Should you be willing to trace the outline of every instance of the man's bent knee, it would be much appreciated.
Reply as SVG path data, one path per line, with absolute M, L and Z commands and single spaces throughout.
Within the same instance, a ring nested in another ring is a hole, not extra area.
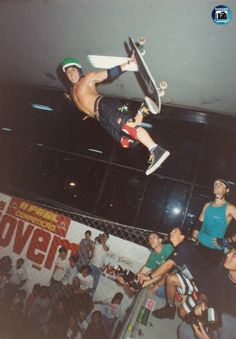
M 137 139 L 137 130 L 134 124 L 132 123 L 133 124 L 126 123 L 124 126 L 123 124 L 122 131 L 123 132 L 128 135 L 135 140 Z
M 169 284 L 173 285 L 177 287 L 180 287 L 181 286 L 178 276 L 174 273 L 170 274 L 169 274 L 166 279 L 166 283 Z

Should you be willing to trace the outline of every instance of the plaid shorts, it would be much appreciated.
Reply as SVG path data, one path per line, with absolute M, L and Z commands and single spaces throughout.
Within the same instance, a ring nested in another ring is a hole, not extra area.
M 188 279 L 187 277 L 180 273 L 176 273 L 180 281 L 181 285 L 181 287 L 178 287 L 177 290 L 179 294 L 187 296 L 186 297 L 186 298 L 183 304 L 182 304 L 186 312 L 189 313 L 193 310 L 196 305 L 198 298 L 198 289 L 193 281 Z

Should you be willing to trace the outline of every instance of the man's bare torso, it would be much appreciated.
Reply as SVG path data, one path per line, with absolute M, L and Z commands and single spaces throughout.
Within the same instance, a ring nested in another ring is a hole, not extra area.
M 74 84 L 71 90 L 71 96 L 75 104 L 78 108 L 80 110 L 86 114 L 91 117 L 95 116 L 94 108 L 94 104 L 96 99 L 99 95 L 96 89 L 96 83 L 94 80 L 94 73 L 91 72 L 81 77 L 78 83 Z

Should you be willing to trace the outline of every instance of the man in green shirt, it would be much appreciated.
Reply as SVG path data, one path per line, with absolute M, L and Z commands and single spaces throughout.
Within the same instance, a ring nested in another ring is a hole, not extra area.
M 162 241 L 163 241 L 159 236 L 159 235 L 155 233 L 151 233 L 148 237 L 148 242 L 152 250 L 152 251 L 147 261 L 137 274 L 144 274 L 149 275 L 154 270 L 164 263 L 172 253 L 174 249 L 172 245 L 170 244 L 163 244 Z M 164 275 L 151 289 L 157 296 L 161 297 L 165 297 L 165 281 L 166 275 Z

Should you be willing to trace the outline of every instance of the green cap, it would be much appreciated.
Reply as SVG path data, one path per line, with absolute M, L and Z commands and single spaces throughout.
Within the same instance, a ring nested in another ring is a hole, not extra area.
M 69 67 L 73 66 L 77 67 L 81 69 L 82 68 L 80 62 L 78 58 L 71 57 L 67 57 L 62 61 L 61 66 L 64 73 L 67 67 Z

